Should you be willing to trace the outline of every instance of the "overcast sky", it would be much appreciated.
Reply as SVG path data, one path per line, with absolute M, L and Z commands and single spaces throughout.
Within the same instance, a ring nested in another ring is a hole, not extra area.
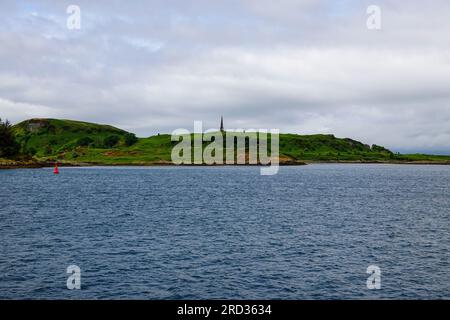
M 398 151 L 450 152 L 450 0 L 422 1 L 307 0 L 161 1 L 0 1 L 0 117 L 16 122 L 35 117 L 65 118 L 111 124 L 144 136 L 181 128 L 193 129 L 193 120 L 204 120 L 205 129 L 217 127 L 222 113 L 227 128 L 279 128 L 282 132 L 303 133 L 332 133 L 339 137 L 351 137 L 370 144 L 376 143 Z M 373 3 L 381 8 L 381 30 L 368 30 L 366 8 Z M 81 30 L 69 30 L 66 25 L 68 15 L 65 10 L 73 3 L 81 8 Z

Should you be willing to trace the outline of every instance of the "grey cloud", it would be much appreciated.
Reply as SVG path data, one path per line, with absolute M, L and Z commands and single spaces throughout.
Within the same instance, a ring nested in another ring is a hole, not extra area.
M 373 1 L 270 1 L 266 0 L 202 1 L 80 1 L 3 1 L 0 34 L 0 51 L 0 115 L 15 122 L 31 117 L 62 117 L 113 124 L 145 136 L 159 132 L 169 132 L 180 127 L 191 128 L 194 120 L 203 120 L 206 127 L 218 127 L 218 118 L 223 114 L 227 127 L 246 128 L 279 128 L 283 132 L 312 133 L 328 133 L 356 138 L 368 143 L 383 144 L 395 150 L 450 152 L 450 45 L 445 41 L 450 30 L 450 4 L 443 0 L 425 4 L 421 0 L 404 2 L 389 0 L 377 1 L 382 10 L 382 31 L 370 31 L 365 27 L 367 6 Z M 70 31 L 65 26 L 67 5 L 77 3 L 82 9 L 82 30 Z

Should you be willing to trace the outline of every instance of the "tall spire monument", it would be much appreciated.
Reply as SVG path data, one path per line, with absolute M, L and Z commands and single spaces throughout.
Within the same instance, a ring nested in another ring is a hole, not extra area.
M 221 132 L 224 132 L 223 117 L 224 116 L 221 116 L 220 129 Z

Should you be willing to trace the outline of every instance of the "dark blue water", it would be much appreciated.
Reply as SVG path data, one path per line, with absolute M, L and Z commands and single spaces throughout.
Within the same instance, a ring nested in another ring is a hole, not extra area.
M 450 166 L 332 165 L 327 164 L 296 167 L 282 167 L 277 176 L 260 176 L 258 168 L 245 167 L 171 168 L 62 168 L 59 176 L 53 175 L 51 169 L 15 170 L 0 171 L 0 298 L 54 299 L 94 298 L 187 299 L 295 299 L 450 298 Z M 381 267 L 381 290 L 369 290 L 366 286 L 366 269 L 370 264 Z M 66 268 L 73 263 L 81 268 L 81 290 L 68 290 Z

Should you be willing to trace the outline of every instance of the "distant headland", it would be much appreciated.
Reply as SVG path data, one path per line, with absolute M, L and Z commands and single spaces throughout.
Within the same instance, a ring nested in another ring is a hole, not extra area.
M 160 134 L 145 138 L 137 138 L 134 134 L 112 126 L 71 120 L 51 119 L 30 119 L 10 127 L 20 149 L 18 155 L 11 157 L 6 157 L 0 153 L 0 168 L 33 167 L 39 167 L 51 165 L 56 162 L 62 165 L 75 166 L 104 165 L 133 165 L 137 166 L 156 165 L 172 165 L 171 152 L 174 145 L 170 134 Z M 279 159 L 280 165 L 299 165 L 316 162 L 339 163 L 388 163 L 411 164 L 450 164 L 450 156 L 415 154 L 398 154 L 378 145 L 370 145 L 348 138 L 338 138 L 333 135 L 322 134 L 310 135 L 288 134 L 279 134 Z M 225 136 L 227 133 L 223 126 L 223 119 L 221 119 L 221 131 Z

